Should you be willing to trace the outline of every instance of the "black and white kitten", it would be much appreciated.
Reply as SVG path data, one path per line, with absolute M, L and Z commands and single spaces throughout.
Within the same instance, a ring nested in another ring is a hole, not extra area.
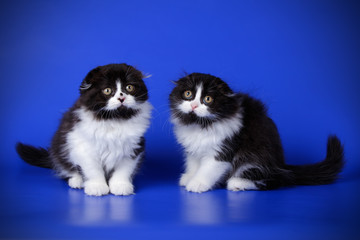
M 68 183 L 71 188 L 84 188 L 85 194 L 99 196 L 111 193 L 117 195 L 129 195 L 134 193 L 132 179 L 136 169 L 141 161 L 144 153 L 144 134 L 149 125 L 152 106 L 148 101 L 148 92 L 143 80 L 143 74 L 133 67 L 125 64 L 110 64 L 104 66 L 100 66 L 90 71 L 83 81 L 80 87 L 80 96 L 73 106 L 64 115 L 60 125 L 52 140 L 51 146 L 48 150 L 18 143 L 16 147 L 18 153 L 24 161 L 32 165 L 54 169 L 60 177 L 68 179 Z
M 186 156 L 186 169 L 180 180 L 180 185 L 185 186 L 188 191 L 201 193 L 209 190 L 218 184 L 226 183 L 227 189 L 232 191 L 247 190 L 264 190 L 277 188 L 282 186 L 327 184 L 334 181 L 344 165 L 343 154 L 343 147 L 336 136 L 330 136 L 328 140 L 326 159 L 316 164 L 299 166 L 287 165 L 284 160 L 283 150 L 278 131 L 273 121 L 268 117 L 266 108 L 262 102 L 245 94 L 233 92 L 226 83 L 219 78 L 207 74 L 193 73 L 175 82 L 176 86 L 170 95 L 170 104 L 175 133 L 178 141 L 184 148 Z

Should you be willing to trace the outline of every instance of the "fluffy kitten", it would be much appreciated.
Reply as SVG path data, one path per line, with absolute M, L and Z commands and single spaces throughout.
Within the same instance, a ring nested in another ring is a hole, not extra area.
M 268 117 L 266 108 L 262 102 L 242 93 L 234 93 L 225 82 L 218 78 L 207 74 L 193 73 L 177 81 L 176 86 L 170 95 L 170 104 L 175 133 L 178 141 L 184 148 L 186 156 L 186 169 L 180 180 L 180 185 L 185 186 L 188 191 L 201 193 L 210 190 L 217 184 L 226 183 L 227 189 L 232 191 L 247 190 L 264 190 L 293 185 L 308 185 L 327 184 L 334 181 L 344 165 L 343 154 L 343 148 L 338 138 L 334 135 L 328 138 L 326 159 L 316 164 L 299 166 L 287 165 L 284 160 L 284 156 L 282 146 L 277 128 L 273 121 Z
M 144 134 L 148 127 L 152 108 L 148 101 L 148 92 L 143 80 L 143 74 L 131 66 L 124 64 L 110 64 L 104 66 L 100 66 L 90 71 L 83 81 L 80 87 L 80 96 L 73 106 L 64 115 L 60 125 L 52 140 L 51 146 L 48 150 L 18 143 L 16 149 L 21 158 L 31 165 L 54 169 L 60 177 L 67 179 L 70 187 L 75 188 L 84 188 L 85 194 L 99 196 L 111 193 L 117 195 L 128 195 L 134 193 L 132 179 L 136 169 L 141 161 L 144 154 Z

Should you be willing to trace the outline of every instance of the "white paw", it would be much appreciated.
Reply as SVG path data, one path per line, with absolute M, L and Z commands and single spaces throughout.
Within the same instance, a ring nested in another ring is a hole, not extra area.
M 100 196 L 105 195 L 109 193 L 109 188 L 105 181 L 91 181 L 91 180 L 84 183 L 84 190 L 87 195 L 96 196 Z
M 198 181 L 200 180 L 192 179 L 186 186 L 186 190 L 192 192 L 200 193 L 205 192 L 210 190 L 212 186 L 211 186 L 203 181 Z
M 129 195 L 134 194 L 134 185 L 129 182 L 109 182 L 110 192 L 115 195 Z
M 233 191 L 241 191 L 250 190 L 254 190 L 258 189 L 253 181 L 247 179 L 241 178 L 230 178 L 227 183 L 227 189 Z
M 83 188 L 83 180 L 81 176 L 79 175 L 75 175 L 77 176 L 70 177 L 68 180 L 68 185 L 72 188 L 79 189 Z
M 192 176 L 190 174 L 186 173 L 183 173 L 181 177 L 179 183 L 180 186 L 186 186 L 190 180 Z

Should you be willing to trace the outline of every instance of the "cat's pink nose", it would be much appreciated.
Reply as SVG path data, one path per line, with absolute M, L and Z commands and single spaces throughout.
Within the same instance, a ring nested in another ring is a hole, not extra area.
M 121 97 L 117 99 L 122 103 L 124 102 L 125 98 L 126 97 Z
M 192 110 L 196 109 L 198 106 L 198 105 L 193 103 L 192 105 L 191 103 Z

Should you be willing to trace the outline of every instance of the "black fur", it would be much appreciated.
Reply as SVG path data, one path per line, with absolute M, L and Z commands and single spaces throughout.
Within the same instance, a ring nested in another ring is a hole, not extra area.
M 295 174 L 294 182 L 295 184 L 304 185 L 313 185 L 313 181 L 319 184 L 328 184 L 333 182 L 338 176 L 339 171 L 344 167 L 344 161 L 340 161 L 344 158 L 343 147 L 339 139 L 335 136 L 331 136 L 328 138 L 327 149 L 327 153 L 325 159 L 321 162 L 315 164 L 309 165 L 296 166 L 292 165 L 287 165 L 287 168 Z
M 335 136 L 330 136 L 328 140 L 327 151 L 327 155 L 324 161 L 315 164 L 299 166 L 286 165 L 283 150 L 278 130 L 273 120 L 268 117 L 267 110 L 264 104 L 260 101 L 246 94 L 240 93 L 234 94 L 227 84 L 219 78 L 206 74 L 194 73 L 175 81 L 176 86 L 170 95 L 170 105 L 173 116 L 179 120 L 184 125 L 193 124 L 197 124 L 202 128 L 206 128 L 215 122 L 232 117 L 237 113 L 242 113 L 242 123 L 243 127 L 233 134 L 233 136 L 224 140 L 220 150 L 215 158 L 219 161 L 226 161 L 231 163 L 233 168 L 228 178 L 234 175 L 237 169 L 247 163 L 256 166 L 243 172 L 241 177 L 254 181 L 258 188 L 264 190 L 277 188 L 282 186 L 299 185 L 315 185 L 332 183 L 341 171 L 344 165 L 343 148 L 339 139 Z M 202 97 L 208 95 L 214 97 L 214 102 L 209 106 L 212 113 L 216 114 L 217 118 L 205 119 L 196 116 L 193 112 L 186 114 L 177 109 L 177 106 L 186 100 L 183 96 L 184 91 L 192 90 L 201 83 L 203 87 Z
M 133 109 L 122 106 L 114 110 L 101 110 L 106 105 L 108 100 L 112 95 L 107 96 L 102 93 L 102 90 L 109 87 L 115 92 L 116 85 L 116 81 L 120 79 L 122 90 L 125 91 L 124 87 L 128 84 L 135 86 L 135 90 L 132 94 L 139 103 L 145 102 L 148 98 L 148 91 L 142 79 L 144 77 L 141 72 L 133 67 L 126 64 L 108 64 L 110 65 L 100 66 L 90 71 L 82 82 L 80 88 L 80 96 L 72 107 L 64 114 L 59 127 L 52 140 L 50 148 L 47 150 L 43 148 L 37 148 L 27 145 L 21 143 L 17 143 L 16 150 L 22 159 L 26 162 L 32 165 L 59 170 L 65 169 L 69 172 L 80 171 L 79 166 L 74 165 L 69 161 L 69 157 L 66 148 L 66 139 L 67 135 L 79 120 L 75 112 L 80 108 L 84 107 L 88 110 L 93 112 L 98 120 L 119 119 L 129 119 L 135 116 L 138 111 Z M 139 139 L 140 147 L 133 150 L 135 158 L 144 151 L 145 139 Z
M 43 148 L 38 148 L 20 143 L 16 143 L 16 150 L 22 159 L 26 162 L 32 165 L 45 168 L 53 168 L 53 164 L 49 160 L 49 151 Z

